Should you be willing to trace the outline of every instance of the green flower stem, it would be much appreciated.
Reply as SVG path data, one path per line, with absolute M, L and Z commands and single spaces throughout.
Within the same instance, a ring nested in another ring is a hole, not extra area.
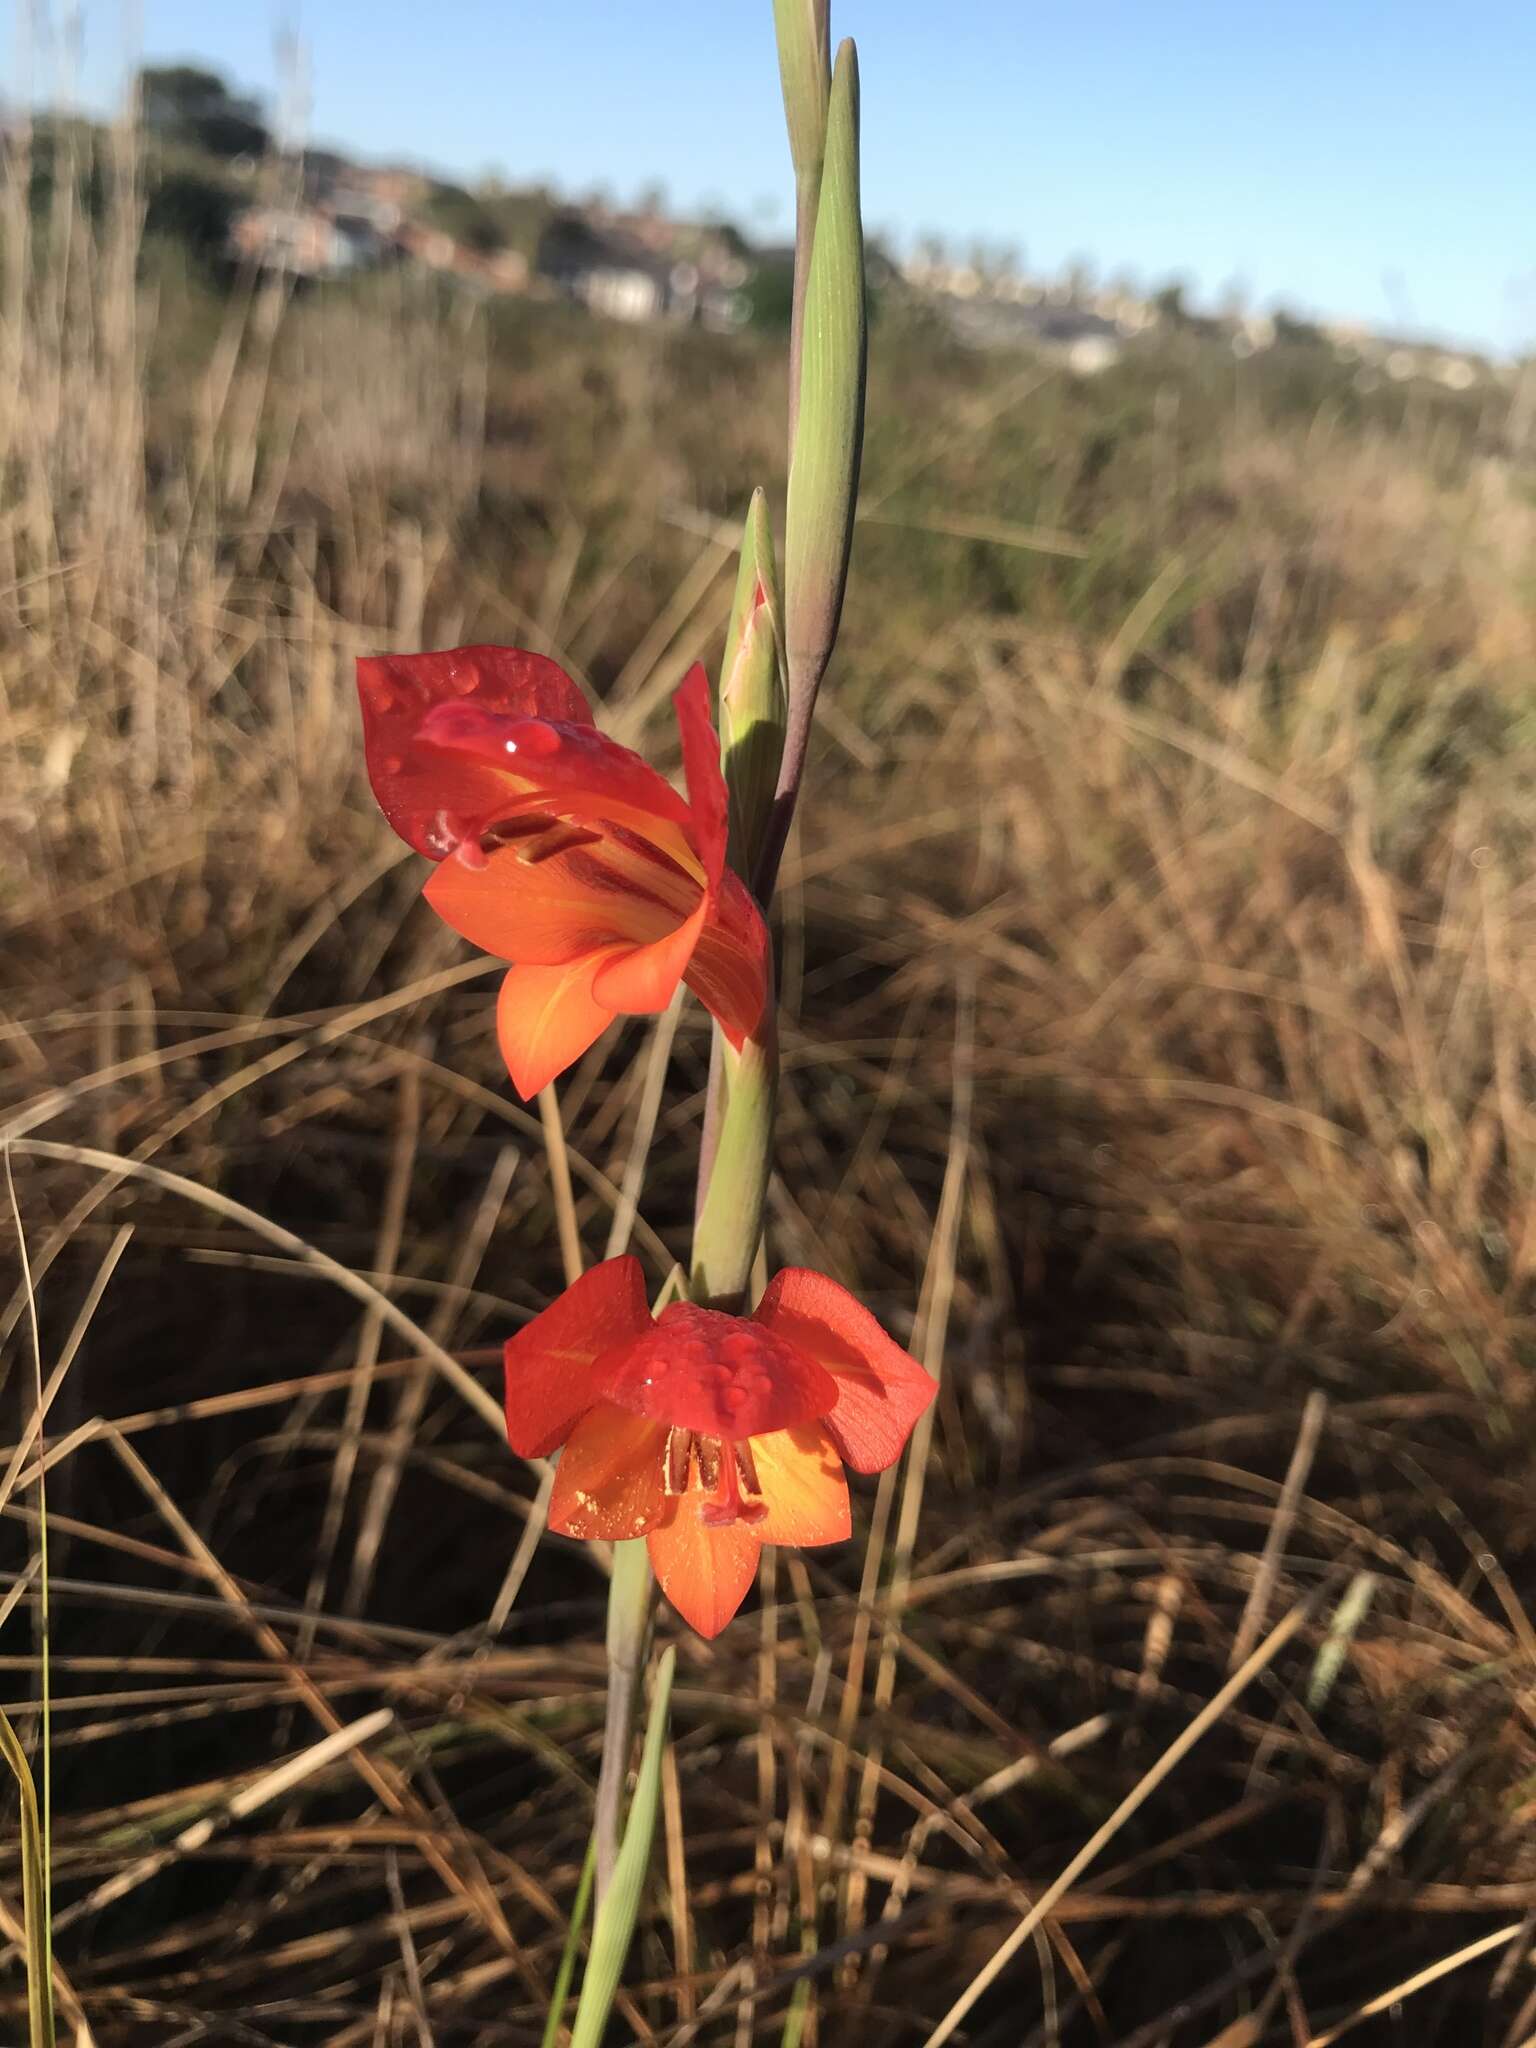
M 716 1089 L 715 1143 L 695 1227 L 690 1292 L 696 1302 L 738 1312 L 742 1306 L 761 1234 L 770 1165 L 779 1058 L 772 989 L 758 1033 L 737 1053 L 717 1034 L 712 1079 Z
M 676 1652 L 669 1646 L 659 1659 L 642 1756 L 633 1798 L 608 1895 L 599 1904 L 594 1923 L 588 1964 L 571 2033 L 571 2048 L 598 2048 L 609 2036 L 609 2023 L 626 1956 L 631 1945 L 648 1874 L 661 1793 L 662 1761 L 669 1725 L 669 1713 Z
M 597 1894 L 600 1905 L 613 1878 L 622 1828 L 623 1799 L 633 1738 L 636 1706 L 649 1633 L 652 1598 L 652 1577 L 644 1538 L 614 1543 L 607 1623 L 608 1693 L 594 1821 Z
M 757 493 L 749 511 L 718 699 L 735 866 L 767 910 L 803 772 L 815 698 L 836 641 L 853 529 L 863 434 L 866 316 L 859 192 L 859 98 L 856 54 L 848 42 L 829 66 L 828 0 L 774 0 L 784 102 L 796 177 L 797 237 L 790 371 L 790 461 L 782 599 L 765 500 Z M 609 1690 L 593 1832 L 598 1907 L 592 1954 L 573 2032 L 573 2048 L 595 2048 L 603 2033 L 632 1933 L 651 1846 L 673 1653 L 663 1660 L 631 1825 L 623 1828 L 624 1793 L 650 1625 L 652 1580 L 644 1541 L 615 1543 L 608 1617 Z M 776 998 L 770 985 L 760 1029 L 737 1053 L 716 1029 L 701 1149 L 690 1292 L 695 1303 L 741 1311 L 763 1231 L 778 1080 Z

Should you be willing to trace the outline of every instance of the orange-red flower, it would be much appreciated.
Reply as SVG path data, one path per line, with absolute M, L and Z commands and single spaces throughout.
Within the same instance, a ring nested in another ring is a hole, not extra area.
M 592 1268 L 505 1345 L 508 1441 L 521 1456 L 541 1456 L 563 1445 L 550 1504 L 549 1526 L 574 1538 L 622 1540 L 645 1536 L 658 1582 L 683 1617 L 704 1636 L 714 1636 L 732 1618 L 753 1581 L 762 1544 L 817 1545 L 843 1540 L 851 1530 L 844 1462 L 865 1474 L 891 1466 L 936 1390 L 934 1380 L 843 1287 L 813 1270 L 781 1270 L 747 1318 L 678 1302 L 651 1317 L 640 1262 L 627 1255 Z
M 763 920 L 749 891 L 726 866 L 727 801 L 704 671 L 696 665 L 673 698 L 682 741 L 686 799 L 637 754 L 600 734 L 579 688 L 550 660 L 526 650 L 473 646 L 442 653 L 369 657 L 357 663 L 370 781 L 385 815 L 408 844 L 439 863 L 424 893 L 447 923 L 484 950 L 513 962 L 498 1003 L 498 1035 L 514 1084 L 528 1098 L 580 1056 L 617 1014 L 660 1012 L 685 979 L 738 1048 L 757 1026 L 766 1000 L 768 948 Z

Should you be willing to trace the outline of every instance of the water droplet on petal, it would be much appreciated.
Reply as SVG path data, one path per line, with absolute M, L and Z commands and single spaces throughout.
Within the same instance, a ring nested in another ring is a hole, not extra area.
M 558 752 L 562 744 L 561 735 L 550 725 L 542 721 L 530 720 L 520 728 L 518 739 L 522 750 L 540 756 L 547 756 Z
M 402 758 L 397 755 L 391 755 L 383 758 L 380 765 L 383 772 L 388 775 L 397 775 L 403 772 L 405 764 Z
M 455 671 L 450 678 L 450 686 L 456 694 L 465 695 L 473 693 L 479 689 L 481 681 L 479 671 L 472 666 L 466 666 Z

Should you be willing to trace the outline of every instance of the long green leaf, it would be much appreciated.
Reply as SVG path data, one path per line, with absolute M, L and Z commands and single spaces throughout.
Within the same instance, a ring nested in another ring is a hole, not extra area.
M 554 2048 L 561 2031 L 564 2010 L 587 1917 L 596 1873 L 596 1837 L 595 1832 L 589 1844 L 572 1904 L 566 1937 L 551 1994 L 550 2007 L 540 2048 Z
M 846 581 L 862 444 L 867 343 L 864 262 L 859 183 L 859 98 L 857 57 L 852 42 L 839 49 L 832 85 L 823 173 L 806 297 L 802 375 L 787 498 L 785 565 L 785 628 L 793 737 L 809 708 L 835 642 Z
M 773 0 L 784 104 L 796 185 L 796 244 L 789 377 L 789 423 L 792 448 L 797 414 L 807 279 L 822 177 L 830 80 L 829 49 L 830 43 L 829 0 Z
M 0 1710 L 0 1752 L 16 1779 L 20 1796 L 21 1844 L 30 2048 L 53 2048 L 55 2043 L 47 1876 L 44 1839 L 35 1784 L 23 1748 L 8 1718 Z
M 828 0 L 774 0 L 774 12 L 786 121 L 797 184 L 808 187 L 813 195 L 819 186 L 827 120 L 830 34 Z
M 588 1962 L 572 2032 L 571 2048 L 600 2048 L 633 1936 L 649 1868 L 660 1796 L 662 1759 L 667 1732 L 676 1651 L 669 1646 L 659 1663 L 640 1769 L 611 1884 L 598 1910 Z

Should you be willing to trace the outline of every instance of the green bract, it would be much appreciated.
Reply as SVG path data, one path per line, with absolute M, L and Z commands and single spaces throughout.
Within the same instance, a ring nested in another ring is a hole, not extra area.
M 859 188 L 857 58 L 851 41 L 839 49 L 830 96 L 822 180 L 806 290 L 799 409 L 793 441 L 788 491 L 785 576 L 786 646 L 793 724 L 805 719 L 835 641 L 850 553 L 863 425 L 866 352 L 864 267 Z
M 760 489 L 753 494 L 744 531 L 736 589 L 720 679 L 718 719 L 730 806 L 730 860 L 737 873 L 750 881 L 762 851 L 783 752 L 787 698 L 783 650 L 782 602 L 765 496 Z

